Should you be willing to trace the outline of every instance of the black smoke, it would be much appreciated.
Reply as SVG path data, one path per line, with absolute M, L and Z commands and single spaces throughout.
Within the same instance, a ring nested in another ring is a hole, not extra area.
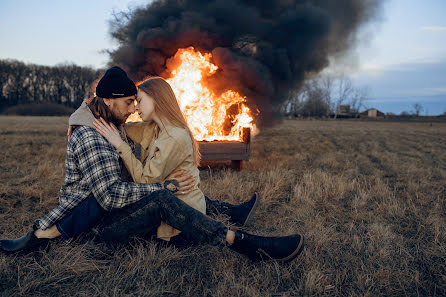
M 122 66 L 136 82 L 148 76 L 159 75 L 167 78 L 166 60 L 174 55 L 178 49 L 193 46 L 198 50 L 213 53 L 213 63 L 220 67 L 216 74 L 209 78 L 207 82 L 217 93 L 230 88 L 238 91 L 247 98 L 249 106 L 260 110 L 260 114 L 263 120 L 270 118 L 272 106 L 287 98 L 291 91 L 298 89 L 306 78 L 319 72 L 328 66 L 330 57 L 343 54 L 357 44 L 358 31 L 362 25 L 374 20 L 379 13 L 382 0 L 238 0 L 157 0 L 131 12 L 118 14 L 112 25 L 111 33 L 113 38 L 118 41 L 119 47 L 110 53 L 112 64 Z

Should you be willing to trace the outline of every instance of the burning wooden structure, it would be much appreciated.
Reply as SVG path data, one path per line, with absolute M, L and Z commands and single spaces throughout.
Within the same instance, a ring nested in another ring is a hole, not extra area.
M 196 141 L 198 141 L 202 159 L 202 165 L 213 165 L 217 161 L 230 161 L 233 168 L 240 169 L 242 161 L 249 161 L 250 151 L 250 141 L 251 133 L 255 133 L 256 128 L 253 122 L 254 114 L 246 103 L 248 99 L 229 87 L 215 91 L 212 84 L 207 83 L 210 77 L 218 71 L 218 67 L 212 63 L 212 53 L 203 54 L 192 47 L 179 49 L 174 56 L 166 60 L 167 73 L 165 73 L 166 80 L 171 86 L 176 96 L 180 108 Z M 130 120 L 139 122 L 140 118 L 134 118 Z
M 242 161 L 248 161 L 250 156 L 250 148 L 251 128 L 243 128 L 242 133 L 242 141 L 202 141 L 198 142 L 201 155 L 201 167 L 214 165 L 218 161 L 230 161 L 231 167 L 237 170 L 240 170 L 242 166 Z

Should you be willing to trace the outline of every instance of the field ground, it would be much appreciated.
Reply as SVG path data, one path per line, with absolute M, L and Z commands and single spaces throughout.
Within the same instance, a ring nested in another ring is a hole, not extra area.
M 296 261 L 283 265 L 274 262 L 251 263 L 248 259 L 229 250 L 205 246 L 183 249 L 162 246 L 151 241 L 139 240 L 111 255 L 105 254 L 91 244 L 57 241 L 51 245 L 49 251 L 25 255 L 0 255 L 0 290 L 3 296 L 277 296 L 321 295 L 336 296 L 446 296 L 446 123 L 400 123 L 386 122 L 285 120 L 281 125 L 264 130 L 252 140 L 252 160 L 239 172 L 222 169 L 205 170 L 201 172 L 203 193 L 213 198 L 237 203 L 249 198 L 254 189 L 259 189 L 263 199 L 253 224 L 248 230 L 263 235 L 302 233 L 306 234 L 306 249 Z M 0 118 L 0 237 L 16 237 L 27 231 L 33 220 L 40 217 L 57 204 L 57 194 L 63 179 L 67 118 L 4 117 Z

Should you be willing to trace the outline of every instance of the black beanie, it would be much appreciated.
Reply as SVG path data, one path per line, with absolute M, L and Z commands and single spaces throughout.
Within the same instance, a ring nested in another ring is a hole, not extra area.
M 136 87 L 133 81 L 129 79 L 125 71 L 118 66 L 114 66 L 106 71 L 104 75 L 99 82 L 96 88 L 96 96 L 103 98 L 118 98 L 131 96 L 136 95 L 137 91 Z

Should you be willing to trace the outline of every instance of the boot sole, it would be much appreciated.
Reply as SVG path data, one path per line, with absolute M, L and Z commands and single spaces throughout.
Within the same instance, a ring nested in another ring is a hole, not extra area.
M 256 209 L 258 206 L 259 205 L 261 196 L 260 195 L 258 192 L 255 192 L 256 198 L 255 202 L 249 213 L 242 226 L 246 227 L 247 226 L 251 225 L 252 222 L 254 218 L 254 216 Z
M 282 262 L 288 262 L 294 259 L 295 258 L 303 251 L 304 245 L 305 240 L 303 235 L 300 235 L 300 240 L 298 245 L 296 249 L 290 255 L 286 257 L 281 259 L 277 259 L 277 261 Z

